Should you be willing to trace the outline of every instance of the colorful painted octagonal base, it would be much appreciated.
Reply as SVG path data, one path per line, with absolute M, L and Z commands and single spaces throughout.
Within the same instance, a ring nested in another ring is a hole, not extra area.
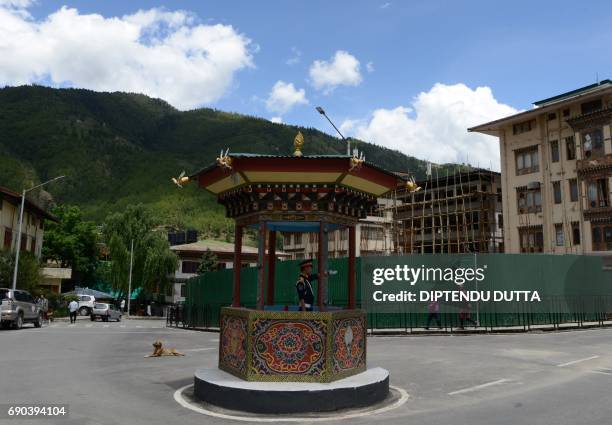
M 366 369 L 366 331 L 365 310 L 344 310 L 328 312 L 286 312 L 253 310 L 227 307 L 222 309 L 219 354 L 219 368 L 243 379 L 251 381 L 282 381 L 329 382 L 359 373 Z

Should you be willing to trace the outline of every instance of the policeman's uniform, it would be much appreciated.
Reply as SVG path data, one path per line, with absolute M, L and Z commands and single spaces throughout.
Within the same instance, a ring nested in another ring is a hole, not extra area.
M 296 288 L 298 295 L 299 301 L 304 300 L 304 305 L 305 311 L 313 311 L 314 297 L 311 281 L 317 280 L 318 276 L 315 274 L 308 275 L 301 273 L 296 284 Z

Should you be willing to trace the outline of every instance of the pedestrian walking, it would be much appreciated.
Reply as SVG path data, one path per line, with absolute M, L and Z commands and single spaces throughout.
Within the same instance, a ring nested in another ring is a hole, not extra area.
M 40 308 L 43 314 L 43 319 L 44 321 L 48 321 L 48 314 L 49 306 L 48 299 L 43 295 L 45 294 L 41 294 L 39 298 L 40 302 Z
M 435 320 L 437 324 L 439 329 L 442 329 L 440 318 L 439 308 L 439 304 L 438 301 L 432 301 L 428 306 L 428 316 L 427 323 L 425 329 L 429 329 L 430 324 L 432 320 Z
M 78 303 L 76 300 L 72 300 L 69 304 L 68 306 L 70 315 L 70 322 L 71 324 L 76 322 L 77 317 Z
M 471 303 L 467 303 L 460 309 L 459 313 L 459 317 L 460 325 L 459 329 L 462 330 L 464 329 L 464 323 L 466 322 L 471 323 L 474 327 L 478 326 L 476 322 L 471 318 Z
M 125 312 L 125 306 L 126 304 L 125 299 L 121 299 L 120 306 L 121 311 L 124 312 Z

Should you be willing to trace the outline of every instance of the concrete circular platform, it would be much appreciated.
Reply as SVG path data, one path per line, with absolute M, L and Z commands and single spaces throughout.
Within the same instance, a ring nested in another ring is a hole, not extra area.
M 265 413 L 270 414 L 316 412 L 332 411 L 342 409 L 370 406 L 385 399 L 389 392 L 389 372 L 383 368 L 375 367 L 356 375 L 329 383 L 275 382 L 261 382 L 245 381 L 218 369 L 197 369 L 194 378 L 194 396 L 203 401 L 223 408 L 253 413 Z

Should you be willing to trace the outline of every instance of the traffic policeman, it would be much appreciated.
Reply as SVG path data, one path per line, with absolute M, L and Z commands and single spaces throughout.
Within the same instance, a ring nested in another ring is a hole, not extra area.
M 318 274 L 312 274 L 312 260 L 305 260 L 300 263 L 300 274 L 296 286 L 299 302 L 299 311 L 313 311 L 314 299 L 314 294 L 311 282 L 318 279 Z

